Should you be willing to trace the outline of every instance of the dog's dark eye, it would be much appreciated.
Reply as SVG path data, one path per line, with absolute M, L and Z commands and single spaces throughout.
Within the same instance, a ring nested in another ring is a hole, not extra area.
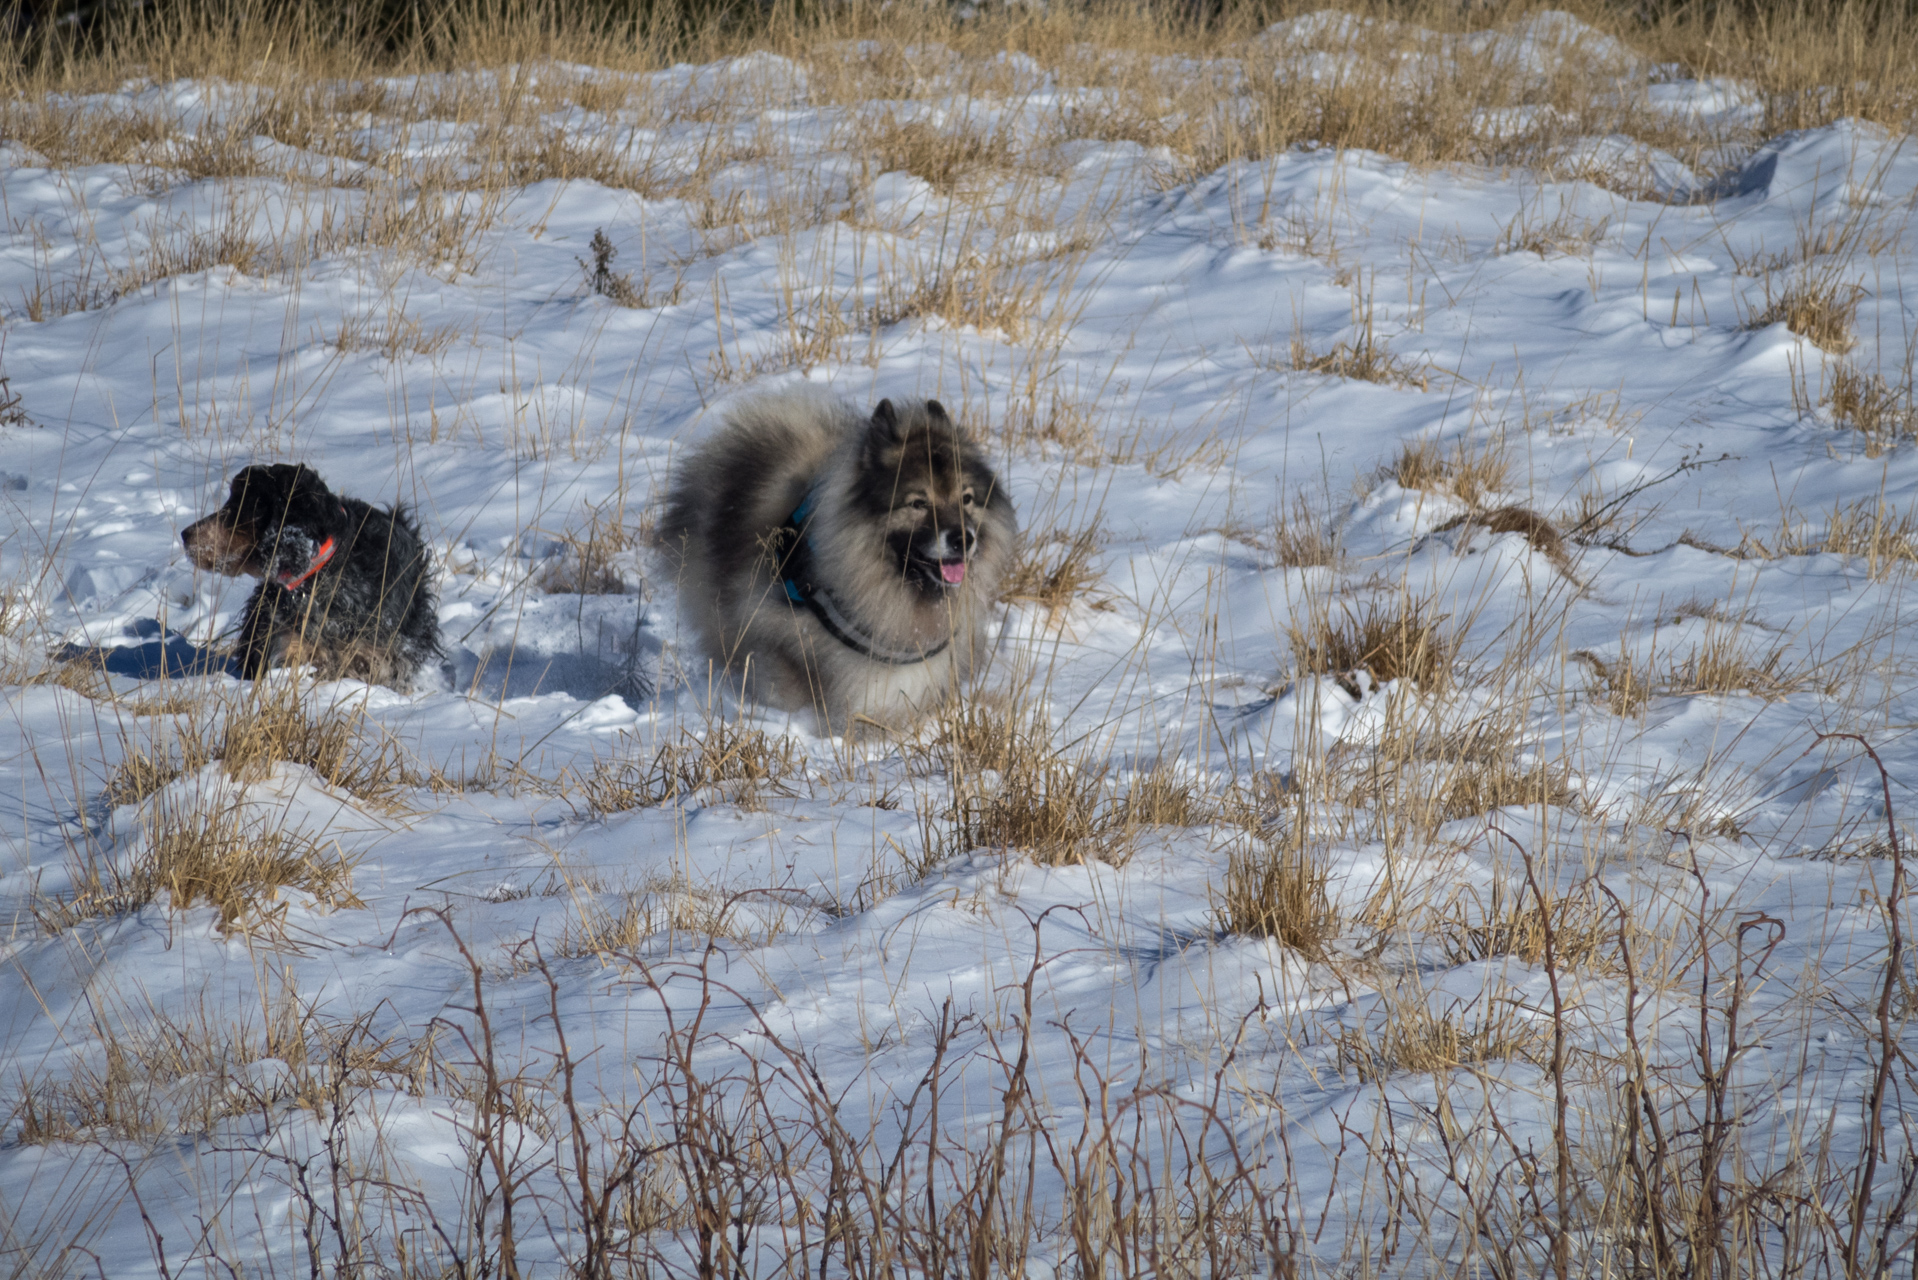
M 908 500 L 907 505 L 911 510 L 918 511 L 928 511 L 930 504 L 926 498 L 917 496 Z
M 962 498 L 962 504 L 968 507 L 973 506 L 975 502 L 974 494 L 969 490 L 963 493 Z

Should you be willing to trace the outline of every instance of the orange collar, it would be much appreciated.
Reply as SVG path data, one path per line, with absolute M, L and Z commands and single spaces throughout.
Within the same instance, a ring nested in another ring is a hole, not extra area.
M 329 536 L 316 551 L 307 569 L 297 577 L 290 580 L 281 579 L 280 584 L 284 590 L 293 591 L 302 586 L 330 561 L 335 551 L 335 540 Z

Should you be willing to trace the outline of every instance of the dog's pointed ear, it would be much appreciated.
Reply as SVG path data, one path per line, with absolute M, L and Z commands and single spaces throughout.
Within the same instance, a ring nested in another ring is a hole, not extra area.
M 882 433 L 887 439 L 896 442 L 903 438 L 901 428 L 896 410 L 890 399 L 882 399 L 873 411 L 872 422 L 876 431 Z

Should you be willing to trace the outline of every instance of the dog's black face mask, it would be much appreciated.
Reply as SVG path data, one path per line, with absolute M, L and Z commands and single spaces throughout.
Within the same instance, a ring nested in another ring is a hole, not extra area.
M 220 573 L 259 577 L 293 590 L 303 583 L 332 556 L 337 537 L 344 532 L 344 514 L 340 501 L 311 467 L 286 464 L 245 467 L 232 478 L 228 499 L 220 510 L 183 530 L 182 541 L 197 567 Z
M 904 579 L 927 594 L 941 594 L 963 588 L 982 533 L 980 517 L 991 494 L 991 475 L 971 458 L 960 433 L 938 401 L 927 401 L 923 417 L 902 421 L 889 400 L 876 407 L 862 467 L 866 474 L 861 489 L 875 504 L 883 499 L 885 506 L 872 512 L 883 521 L 888 550 Z

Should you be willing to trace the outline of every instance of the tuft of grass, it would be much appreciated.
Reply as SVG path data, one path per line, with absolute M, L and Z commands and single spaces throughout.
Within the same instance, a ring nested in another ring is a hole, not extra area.
M 68 899 L 37 902 L 34 913 L 44 929 L 55 934 L 88 919 L 124 914 L 152 904 L 163 891 L 176 911 L 203 900 L 219 909 L 222 928 L 270 922 L 277 913 L 272 905 L 286 888 L 307 893 L 327 908 L 362 906 L 351 890 L 352 860 L 337 847 L 273 826 L 267 815 L 249 811 L 237 795 L 214 800 L 197 797 L 156 804 L 146 815 L 141 839 L 125 867 L 94 861 L 76 881 L 80 888 Z
M 874 157 L 880 172 L 904 171 L 918 177 L 943 194 L 950 194 L 975 177 L 1004 167 L 1011 158 L 1011 148 L 1004 136 L 988 134 L 968 122 L 947 131 L 919 121 L 903 123 L 889 116 L 879 126 L 861 128 L 857 148 Z
M 1249 838 L 1237 844 L 1230 853 L 1223 887 L 1215 893 L 1213 912 L 1217 927 L 1225 932 L 1272 939 L 1314 960 L 1322 959 L 1339 928 L 1339 918 L 1329 899 L 1329 869 L 1306 850 L 1293 834 L 1276 840 Z
M 1569 206 L 1562 204 L 1550 219 L 1539 220 L 1539 210 L 1529 206 L 1520 210 L 1502 229 L 1495 250 L 1500 253 L 1531 252 L 1541 258 L 1589 255 L 1608 233 L 1609 219 L 1592 220 L 1577 216 Z
M 1530 966 L 1544 963 L 1548 931 L 1556 963 L 1571 969 L 1608 970 L 1617 939 L 1616 924 L 1589 883 L 1565 894 L 1546 893 L 1543 908 L 1533 895 L 1510 888 L 1503 880 L 1495 880 L 1485 895 L 1470 887 L 1453 896 L 1439 913 L 1438 941 L 1448 963 L 1454 966 L 1509 955 Z
M 1009 848 L 1024 851 L 1042 865 L 1067 865 L 1093 858 L 1118 864 L 1130 853 L 1111 805 L 1104 766 L 1089 757 L 1070 758 L 1035 752 L 1011 754 L 996 787 L 983 781 L 956 799 L 950 813 L 949 847 L 955 852 L 976 848 Z
M 1476 448 L 1461 439 L 1448 454 L 1437 440 L 1425 439 L 1406 443 L 1383 474 L 1405 489 L 1448 494 L 1473 509 L 1481 507 L 1489 496 L 1506 490 L 1510 477 L 1510 469 L 1502 447 L 1494 443 Z
M 1055 530 L 1037 537 L 1023 538 L 1018 554 L 1001 587 L 1001 600 L 1036 604 L 1051 613 L 1059 613 L 1080 600 L 1095 608 L 1104 602 L 1097 589 L 1104 579 L 1093 565 L 1105 535 L 1102 526 L 1095 525 L 1074 533 Z
M 1806 338 L 1825 351 L 1838 355 L 1850 351 L 1855 344 L 1852 327 L 1857 308 L 1865 293 L 1862 286 L 1837 279 L 1829 272 L 1816 272 L 1786 286 L 1774 296 L 1770 275 L 1765 276 L 1765 305 L 1753 313 L 1747 323 L 1748 329 L 1760 329 L 1782 322 L 1792 332 Z
M 1336 618 L 1329 611 L 1316 612 L 1304 625 L 1291 623 L 1286 630 L 1296 664 L 1302 673 L 1345 675 L 1366 670 L 1380 684 L 1405 678 L 1425 692 L 1438 692 L 1449 684 L 1455 645 L 1442 630 L 1446 617 L 1431 615 L 1429 603 L 1408 598 L 1397 600 L 1373 599 L 1359 612 L 1341 600 Z
M 1769 544 L 1748 533 L 1739 547 L 1762 559 L 1828 553 L 1864 559 L 1868 578 L 1882 581 L 1909 571 L 1918 561 L 1918 511 L 1891 509 L 1881 497 L 1849 503 L 1837 502 L 1825 519 L 1823 529 L 1808 524 L 1795 512 L 1787 512 L 1778 532 Z
M 1566 764 L 1537 761 L 1525 765 L 1515 750 L 1479 752 L 1451 762 L 1441 770 L 1430 797 L 1432 826 L 1513 806 L 1577 808 L 1583 799 L 1570 784 L 1570 769 Z
M 366 350 L 376 351 L 389 361 L 397 360 L 403 355 L 434 356 L 443 353 L 460 335 L 460 326 L 450 324 L 429 327 L 405 312 L 403 305 L 386 311 L 345 319 L 330 343 L 343 354 Z
M 789 931 L 789 912 L 781 902 L 773 901 L 768 909 L 763 898 L 738 894 L 726 895 L 679 880 L 661 880 L 620 896 L 614 907 L 585 902 L 576 919 L 565 928 L 554 954 L 563 957 L 593 956 L 602 960 L 635 956 L 652 941 L 662 939 L 669 947 L 682 936 L 705 944 L 717 939 L 762 946 Z
M 1475 510 L 1455 517 L 1438 526 L 1434 532 L 1444 532 L 1460 528 L 1481 528 L 1494 535 L 1517 534 L 1562 572 L 1570 576 L 1570 563 L 1561 532 L 1549 519 L 1527 508 L 1510 505 L 1486 510 Z
M 620 594 L 626 590 L 626 580 L 618 565 L 619 559 L 638 546 L 638 538 L 614 515 L 597 508 L 591 510 L 584 527 L 567 531 L 559 536 L 560 553 L 544 567 L 537 578 L 540 589 L 548 593 L 590 595 Z
M 253 683 L 239 699 L 212 708 L 196 703 L 163 704 L 140 710 L 159 718 L 145 741 L 125 740 L 122 762 L 108 780 L 101 796 L 112 806 L 141 802 L 179 777 L 198 772 L 210 763 L 223 763 L 229 776 L 242 781 L 259 781 L 278 762 L 306 766 L 325 783 L 371 803 L 392 807 L 405 788 L 418 782 L 397 743 L 385 737 L 370 743 L 364 715 L 336 707 L 314 708 L 305 703 L 300 685 L 291 681 L 265 681 Z
M 289 988 L 267 1006 L 263 1021 L 216 1022 L 204 1007 L 172 1016 L 148 1005 L 136 1019 L 111 1020 L 96 1009 L 91 1030 L 98 1047 L 74 1055 L 60 1071 L 18 1075 L 0 1098 L 0 1130 L 12 1141 L 32 1145 L 115 1139 L 145 1143 L 169 1135 L 206 1135 L 222 1120 L 284 1105 L 318 1112 L 341 1085 L 376 1087 L 422 1097 L 432 1069 L 432 1038 L 401 1047 L 392 1039 L 374 1040 L 361 1018 L 340 1026 L 324 1021 Z M 264 1073 L 247 1070 L 262 1061 L 276 1068 Z
M 1643 663 L 1621 647 L 1621 657 L 1608 661 L 1585 649 L 1570 655 L 1585 664 L 1595 679 L 1597 692 L 1614 715 L 1638 715 L 1652 697 L 1749 694 L 1772 702 L 1808 689 L 1831 690 L 1839 677 L 1814 665 L 1792 665 L 1783 645 L 1753 655 L 1740 641 L 1736 625 L 1712 626 L 1684 654 L 1671 656 L 1661 664 L 1656 654 Z
M 1639 665 L 1635 657 L 1621 645 L 1621 654 L 1617 659 L 1609 661 L 1588 650 L 1575 651 L 1570 657 L 1585 664 L 1596 682 L 1596 692 L 1612 714 L 1620 716 L 1637 716 L 1659 689 L 1656 677 L 1649 667 Z
M 598 816 L 685 801 L 704 791 L 721 800 L 747 809 L 762 807 L 766 794 L 794 795 L 794 786 L 805 777 L 805 763 L 790 738 L 716 720 L 699 732 L 688 731 L 679 739 L 660 743 L 648 754 L 645 750 L 596 759 L 590 769 L 567 780 L 566 790 L 579 793 L 588 812 Z
M 1909 371 L 1902 385 L 1893 386 L 1878 374 L 1866 375 L 1847 363 L 1840 363 L 1835 368 L 1821 401 L 1830 411 L 1839 427 L 1859 433 L 1864 439 L 1865 457 L 1875 459 L 1902 441 L 1918 437 L 1918 408 L 1914 408 L 1912 379 Z
M 1054 743 L 1054 731 L 1039 708 L 1019 696 L 1004 699 L 971 698 L 952 703 L 935 719 L 929 755 L 946 773 L 954 795 L 938 822 L 928 823 L 926 865 L 975 848 L 1018 849 L 1045 866 L 1075 864 L 1091 858 L 1119 864 L 1131 854 L 1130 838 L 1153 812 L 1166 814 L 1180 785 L 1168 776 L 1134 783 L 1139 808 L 1117 797 L 1106 766 L 1087 752 L 1063 753 Z
M 1683 658 L 1673 661 L 1659 691 L 1678 695 L 1748 693 L 1772 702 L 1819 684 L 1816 671 L 1789 666 L 1782 645 L 1756 656 L 1745 650 L 1732 629 L 1712 628 Z
M 1337 1042 L 1341 1069 L 1352 1069 L 1362 1082 L 1380 1083 L 1399 1073 L 1444 1074 L 1464 1066 L 1506 1059 L 1538 1060 L 1543 1037 L 1538 1030 L 1520 1019 L 1514 1007 L 1508 1005 L 1468 1027 L 1455 1008 L 1442 1014 L 1433 1012 L 1424 993 L 1414 993 L 1410 998 L 1388 999 L 1383 1024 L 1372 1033 L 1363 1028 L 1346 1028 L 1339 1033 Z
M 1133 780 L 1118 804 L 1117 815 L 1119 822 L 1128 827 L 1192 827 L 1209 823 L 1217 819 L 1217 807 L 1204 796 L 1196 779 L 1178 773 L 1163 762 Z
M 1352 340 L 1340 340 L 1324 351 L 1314 352 L 1303 338 L 1295 335 L 1290 344 L 1290 368 L 1299 371 L 1382 384 L 1415 387 L 1422 391 L 1430 389 L 1430 368 L 1417 366 L 1391 353 L 1375 333 L 1369 306 L 1364 311 L 1358 334 Z
M 1276 562 L 1281 568 L 1336 567 L 1340 559 L 1337 533 L 1331 522 L 1312 507 L 1304 494 L 1295 494 L 1290 512 L 1282 508 L 1275 514 L 1272 533 L 1272 548 Z

